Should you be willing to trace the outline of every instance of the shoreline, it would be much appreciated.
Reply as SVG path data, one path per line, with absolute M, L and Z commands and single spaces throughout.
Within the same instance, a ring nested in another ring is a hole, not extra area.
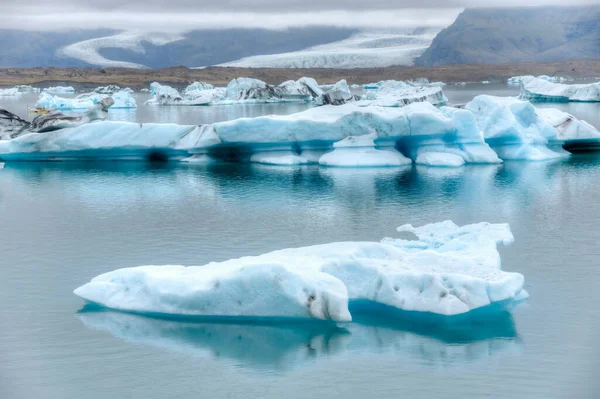
M 391 79 L 398 80 L 412 80 L 423 77 L 432 81 L 441 81 L 447 83 L 494 81 L 505 81 L 508 77 L 524 75 L 556 75 L 580 79 L 600 77 L 600 59 L 590 59 L 543 63 L 475 64 L 448 65 L 433 67 L 398 66 L 394 67 L 357 69 L 334 69 L 306 68 L 298 69 L 264 68 L 210 67 L 199 69 L 192 69 L 185 67 L 174 67 L 162 69 L 92 68 L 0 68 L 0 87 L 24 84 L 43 87 L 62 84 L 76 85 L 80 88 L 112 84 L 131 87 L 137 89 L 148 86 L 150 82 L 156 81 L 178 87 L 183 87 L 195 81 L 200 81 L 223 86 L 236 77 L 250 77 L 262 80 L 270 84 L 278 84 L 291 79 L 296 80 L 304 76 L 314 77 L 320 84 L 331 84 L 345 78 L 350 84 L 363 84 Z

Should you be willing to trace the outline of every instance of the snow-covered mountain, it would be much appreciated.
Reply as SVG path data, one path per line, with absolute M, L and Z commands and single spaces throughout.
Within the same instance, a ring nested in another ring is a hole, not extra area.
M 382 30 L 368 30 L 357 33 L 346 39 L 328 44 L 314 46 L 300 51 L 253 56 L 222 64 L 220 66 L 251 67 L 304 68 L 343 68 L 347 69 L 356 68 L 383 67 L 397 65 L 412 65 L 415 58 L 420 56 L 430 45 L 440 29 L 436 28 L 420 28 L 416 29 Z

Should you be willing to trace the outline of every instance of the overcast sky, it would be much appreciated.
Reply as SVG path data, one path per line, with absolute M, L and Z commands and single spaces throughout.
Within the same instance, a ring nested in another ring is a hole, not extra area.
M 81 28 L 110 28 L 149 31 L 179 32 L 203 28 L 258 27 L 277 29 L 296 26 L 321 25 L 360 27 L 391 27 L 446 26 L 452 23 L 458 13 L 465 7 L 490 7 L 597 4 L 600 0 L 508 0 L 501 1 L 493 0 L 124 0 L 0 0 L 0 27 L 36 30 L 51 30 Z

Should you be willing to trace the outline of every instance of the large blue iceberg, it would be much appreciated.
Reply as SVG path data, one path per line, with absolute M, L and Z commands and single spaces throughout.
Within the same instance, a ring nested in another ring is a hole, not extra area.
M 64 116 L 64 123 L 54 119 L 53 129 L 33 130 L 25 126 L 15 135 L 14 126 L 8 127 L 13 133 L 2 136 L 11 140 L 0 140 L 0 159 L 7 161 L 88 159 L 175 160 L 191 162 L 204 162 L 218 160 L 294 165 L 315 164 L 346 167 L 399 166 L 413 162 L 431 166 L 459 166 L 472 163 L 499 163 L 503 160 L 544 160 L 568 156 L 561 146 L 576 143 L 587 145 L 600 142 L 600 132 L 588 124 L 558 110 L 538 110 L 528 102 L 509 97 L 484 96 L 478 96 L 463 109 L 448 107 L 437 108 L 428 102 L 414 103 L 401 107 L 362 106 L 356 102 L 336 106 L 328 105 L 285 116 L 275 115 L 241 119 L 204 125 L 151 124 L 102 121 L 100 117 L 88 118 L 87 123 Z

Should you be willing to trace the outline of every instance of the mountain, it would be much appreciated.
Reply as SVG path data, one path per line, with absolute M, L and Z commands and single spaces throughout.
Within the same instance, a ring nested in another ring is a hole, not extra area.
M 576 59 L 600 58 L 600 5 L 587 7 L 549 7 L 498 9 L 467 9 L 461 13 L 453 24 L 439 33 L 430 46 L 414 63 L 420 66 L 434 66 L 450 64 L 479 63 L 542 62 Z
M 251 29 L 198 30 L 179 35 L 160 33 L 134 33 L 109 30 L 74 30 L 55 32 L 40 32 L 0 29 L 0 67 L 34 67 L 38 66 L 75 67 L 95 66 L 106 67 L 161 68 L 173 66 L 199 67 L 224 63 L 255 55 L 291 52 L 346 39 L 358 32 L 356 29 L 331 27 L 306 27 L 281 30 Z

